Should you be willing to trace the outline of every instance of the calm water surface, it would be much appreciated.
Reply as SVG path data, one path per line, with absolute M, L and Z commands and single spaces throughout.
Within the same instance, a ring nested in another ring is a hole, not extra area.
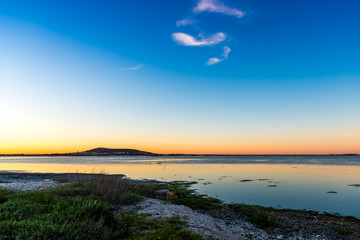
M 7 171 L 54 172 L 58 173 L 63 172 L 105 172 L 111 174 L 125 174 L 131 178 L 138 179 L 177 180 L 198 181 L 194 186 L 198 191 L 221 199 L 226 202 L 254 204 L 279 208 L 304 209 L 353 216 L 360 218 L 360 187 L 348 186 L 355 184 L 360 184 L 360 156 L 214 156 L 148 157 L 141 156 L 137 157 L 0 157 L 0 170 Z

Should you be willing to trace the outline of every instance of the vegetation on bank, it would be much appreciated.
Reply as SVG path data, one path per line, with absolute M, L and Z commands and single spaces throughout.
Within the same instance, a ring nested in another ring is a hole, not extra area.
M 19 192 L 12 192 L 8 190 L 0 189 L 0 239 L 130 239 L 137 239 L 141 240 L 160 239 L 178 240 L 182 239 L 195 240 L 205 239 L 199 234 L 194 233 L 186 229 L 186 223 L 177 218 L 173 218 L 162 220 L 153 220 L 135 211 L 122 212 L 115 215 L 116 206 L 136 203 L 144 198 L 136 192 L 138 187 L 125 181 L 118 181 L 114 178 L 107 177 L 105 178 L 95 178 L 85 182 L 75 183 L 47 190 Z
M 134 239 L 145 240 L 155 239 L 170 240 L 202 240 L 206 238 L 201 235 L 187 230 L 187 223 L 177 217 L 161 220 L 148 218 L 146 214 L 139 214 L 136 210 L 124 211 L 121 206 L 137 203 L 146 197 L 167 199 L 159 194 L 159 190 L 165 189 L 173 193 L 172 203 L 184 205 L 211 215 L 225 219 L 245 218 L 259 228 L 277 232 L 300 231 L 300 221 L 322 220 L 330 222 L 329 226 L 324 226 L 337 240 L 354 235 L 354 230 L 359 227 L 360 221 L 354 218 L 346 218 L 329 215 L 323 215 L 312 212 L 289 210 L 282 210 L 242 204 L 224 204 L 217 199 L 199 194 L 190 186 L 194 183 L 181 181 L 168 183 L 153 181 L 134 181 L 115 176 L 98 176 L 79 182 L 73 183 L 47 190 L 16 192 L 0 189 L 0 239 Z M 252 239 L 251 233 L 247 238 Z

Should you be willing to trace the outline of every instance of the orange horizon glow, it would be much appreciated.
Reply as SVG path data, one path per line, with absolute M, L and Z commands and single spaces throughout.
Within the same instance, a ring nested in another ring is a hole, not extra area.
M 214 147 L 216 146 L 198 146 L 200 147 L 192 146 L 163 146 L 165 147 L 158 146 L 150 147 L 152 146 L 130 145 L 92 145 L 77 147 L 61 146 L 63 147 L 49 146 L 43 147 L 39 146 L 35 147 L 24 147 L 20 148 L 14 147 L 8 147 L 6 148 L 0 147 L 0 155 L 19 155 L 23 154 L 25 155 L 58 154 L 73 153 L 80 152 L 100 147 L 119 149 L 133 149 L 159 154 L 190 154 L 200 155 L 204 154 L 209 155 L 319 155 L 342 154 L 360 154 L 360 150 L 356 146 L 342 145 L 326 147 L 328 146 L 313 146 L 299 145 L 295 146 L 287 145 L 278 146 L 270 145 L 261 147 L 254 144 L 249 144 L 237 148 L 239 149 L 223 146 Z

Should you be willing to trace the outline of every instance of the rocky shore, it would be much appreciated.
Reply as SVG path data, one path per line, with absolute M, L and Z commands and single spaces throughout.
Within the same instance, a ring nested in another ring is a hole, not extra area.
M 157 190 L 157 194 L 138 203 L 126 206 L 118 206 L 114 208 L 114 214 L 121 214 L 121 212 L 137 209 L 138 213 L 147 213 L 149 218 L 156 219 L 165 219 L 177 216 L 188 223 L 188 229 L 196 233 L 200 233 L 209 239 L 226 239 L 230 240 L 245 239 L 280 239 L 299 240 L 306 239 L 321 240 L 344 239 L 360 239 L 360 220 L 352 217 L 344 217 L 327 214 L 320 214 L 315 212 L 295 210 L 281 210 L 241 204 L 219 204 L 207 209 L 193 209 L 189 206 L 181 205 L 181 201 L 171 201 L 181 197 L 181 193 L 173 192 L 170 200 L 164 192 Z M 0 188 L 7 189 L 14 191 L 34 191 L 57 187 L 66 184 L 78 182 L 93 178 L 106 176 L 102 174 L 55 174 L 51 173 L 45 174 L 36 173 L 0 172 Z M 123 175 L 117 175 L 118 178 L 140 187 L 145 187 L 147 190 L 153 188 L 155 182 L 125 179 Z M 161 189 L 168 193 L 171 189 Z

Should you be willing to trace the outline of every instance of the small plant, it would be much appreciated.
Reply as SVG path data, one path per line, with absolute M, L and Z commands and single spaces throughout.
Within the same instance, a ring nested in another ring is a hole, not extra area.
M 134 185 L 125 180 L 116 178 L 111 176 L 105 176 L 101 177 L 97 177 L 86 181 L 82 183 L 84 188 L 92 195 L 98 197 L 107 202 L 114 204 L 131 204 L 136 203 L 143 200 L 143 197 L 140 196 L 134 191 L 135 187 Z
M 335 230 L 338 234 L 343 235 L 347 235 L 352 234 L 353 231 L 352 230 L 350 227 L 336 227 Z
M 278 227 L 279 225 L 279 219 L 276 219 L 278 218 L 272 216 L 270 217 L 262 211 L 260 210 L 249 216 L 247 220 L 254 224 L 255 224 L 255 226 L 262 229 L 270 227 Z
M 121 198 L 121 203 L 126 205 L 131 204 L 138 203 L 136 202 L 141 202 L 145 198 L 137 194 L 132 192 L 127 192 L 129 193 L 124 193 L 122 197 Z
M 193 209 L 205 210 L 209 210 L 213 209 L 221 204 L 221 201 L 217 199 L 209 197 L 202 195 L 189 195 L 187 196 L 181 197 L 173 201 L 175 204 L 184 205 L 189 207 Z
M 8 197 L 7 197 L 11 191 L 7 189 L 0 189 L 0 204 L 1 204 L 7 201 L 8 199 Z
M 251 238 L 252 240 L 254 236 L 251 234 L 249 233 L 245 235 L 246 238 L 251 240 Z
M 152 186 L 142 186 L 136 189 L 136 192 L 141 195 L 153 198 L 156 197 L 160 197 L 156 193 L 157 190 L 164 189 L 168 190 L 176 195 L 176 199 L 173 199 L 172 203 L 180 205 L 184 205 L 189 207 L 193 209 L 202 210 L 211 210 L 216 208 L 220 206 L 222 202 L 218 199 L 199 194 L 194 190 L 189 187 L 197 182 L 190 182 L 176 181 L 174 182 L 165 183 L 155 182 L 150 185 Z
M 40 203 L 47 204 L 48 204 L 53 201 L 54 197 L 49 191 L 39 190 L 41 191 L 37 191 L 35 197 L 36 201 Z

